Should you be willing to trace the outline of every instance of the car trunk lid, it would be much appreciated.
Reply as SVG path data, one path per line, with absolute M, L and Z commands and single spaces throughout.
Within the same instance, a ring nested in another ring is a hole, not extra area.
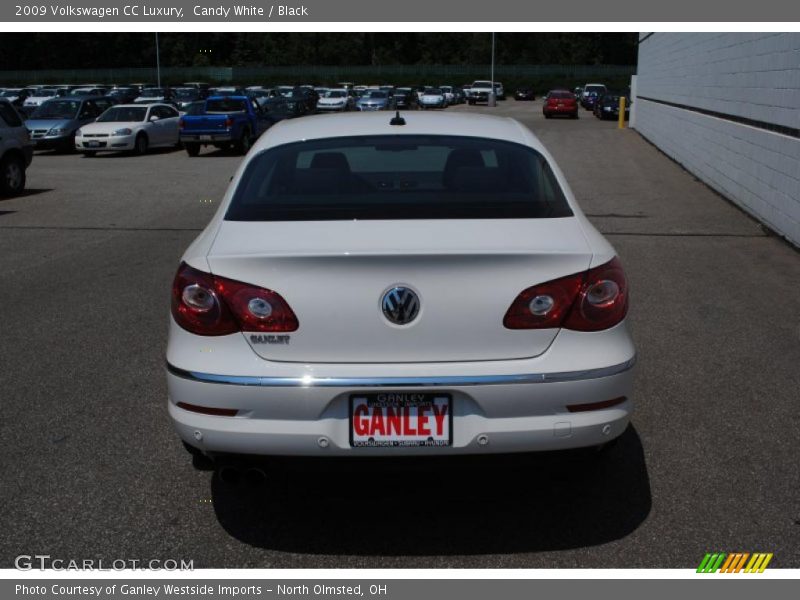
M 223 222 L 207 260 L 214 274 L 277 291 L 287 302 L 299 319 L 299 328 L 287 337 L 244 335 L 256 354 L 271 361 L 339 363 L 438 362 L 517 359 L 538 356 L 550 346 L 558 330 L 511 330 L 503 327 L 504 314 L 520 292 L 533 285 L 588 269 L 592 254 L 575 217 L 543 219 L 276 222 Z M 419 298 L 419 313 L 409 324 L 395 325 L 383 312 L 382 297 L 395 286 L 413 290 Z

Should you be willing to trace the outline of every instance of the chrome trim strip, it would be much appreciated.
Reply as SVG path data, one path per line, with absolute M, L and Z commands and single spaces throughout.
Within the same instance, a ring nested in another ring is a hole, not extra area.
M 341 377 L 319 378 L 310 376 L 302 377 L 270 377 L 217 375 L 184 370 L 167 363 L 168 372 L 180 378 L 198 382 L 230 385 L 276 387 L 340 387 L 344 388 L 365 387 L 456 387 L 482 385 L 553 383 L 594 379 L 616 375 L 631 369 L 635 363 L 635 357 L 625 362 L 607 367 L 576 371 L 509 375 L 421 377 Z

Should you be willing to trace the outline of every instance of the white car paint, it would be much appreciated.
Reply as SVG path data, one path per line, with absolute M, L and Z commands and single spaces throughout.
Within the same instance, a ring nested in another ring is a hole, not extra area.
M 426 90 L 419 95 L 418 102 L 420 108 L 426 108 L 433 107 L 444 108 L 448 106 L 447 96 L 439 89 L 435 90 Z
M 75 141 L 76 150 L 86 153 L 109 151 L 130 151 L 136 149 L 136 141 L 138 136 L 142 135 L 146 137 L 148 148 L 168 146 L 176 146 L 180 140 L 178 127 L 179 113 L 173 106 L 162 104 L 124 104 L 113 106 L 109 109 L 94 122 L 83 126 L 76 132 Z M 127 111 L 131 111 L 131 115 L 141 113 L 144 117 L 140 120 L 104 121 L 113 111 Z
M 45 91 L 43 90 L 25 99 L 23 106 L 30 107 L 34 108 L 39 106 L 43 103 L 54 98 L 58 97 L 56 90 L 49 90 Z
M 236 453 L 252 455 L 402 455 L 480 453 L 566 449 L 604 444 L 623 433 L 630 419 L 634 348 L 624 319 L 606 329 L 588 332 L 563 328 L 511 330 L 502 325 L 503 314 L 523 289 L 608 264 L 617 253 L 581 212 L 562 172 L 538 139 L 516 120 L 483 115 L 406 112 L 404 126 L 391 125 L 386 113 L 310 117 L 277 124 L 261 137 L 237 170 L 214 218 L 184 253 L 181 261 L 195 270 L 273 290 L 284 298 L 301 323 L 282 343 L 265 343 L 250 331 L 214 336 L 192 334 L 171 317 L 167 350 L 169 414 L 183 442 L 205 454 Z M 234 221 L 224 219 L 247 165 L 266 150 L 299 141 L 382 134 L 389 135 L 466 136 L 511 142 L 537 151 L 549 165 L 573 215 L 560 218 L 295 221 Z M 354 447 L 350 439 L 350 397 L 381 391 L 448 394 L 452 399 L 452 443 L 446 446 Z M 379 305 L 384 292 L 397 284 L 411 288 L 420 296 L 420 315 L 411 324 L 398 326 L 386 321 Z M 203 415 L 197 408 L 237 410 L 236 416 Z M 611 402 L 615 404 L 573 412 L 566 406 Z
M 317 110 L 322 111 L 343 111 L 352 110 L 354 103 L 353 99 L 347 89 L 329 89 L 317 100 Z

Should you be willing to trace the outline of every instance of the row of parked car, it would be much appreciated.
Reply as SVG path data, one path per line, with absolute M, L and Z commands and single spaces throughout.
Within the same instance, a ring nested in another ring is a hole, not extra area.
M 304 85 L 267 87 L 258 85 L 213 87 L 203 82 L 189 82 L 176 86 L 160 86 L 144 83 L 105 86 L 98 84 L 68 85 L 46 85 L 0 88 L 0 98 L 17 108 L 21 113 L 36 149 L 70 151 L 77 149 L 88 156 L 104 151 L 132 151 L 142 153 L 155 146 L 183 143 L 190 155 L 197 155 L 201 146 L 209 143 L 221 148 L 236 148 L 244 152 L 261 132 L 279 120 L 321 112 L 357 110 L 361 111 L 442 108 L 455 104 L 480 101 L 485 82 L 475 82 L 468 91 L 456 86 L 359 86 L 343 82 L 334 87 Z
M 628 118 L 631 104 L 630 95 L 628 91 L 611 91 L 603 84 L 596 84 L 587 84 L 583 87 L 575 88 L 574 92 L 579 99 L 581 105 L 584 109 L 592 111 L 595 117 L 602 119 L 617 119 L 619 116 L 620 98 L 625 98 L 625 118 Z
M 602 119 L 619 119 L 620 100 L 623 96 L 626 100 L 625 107 L 625 118 L 629 117 L 630 103 L 630 95 L 626 92 L 617 92 L 609 91 L 605 85 L 593 83 L 572 90 L 564 89 L 552 89 L 545 96 L 542 110 L 545 118 L 551 118 L 555 116 L 567 116 L 576 120 L 579 116 L 579 107 L 592 111 L 595 117 Z

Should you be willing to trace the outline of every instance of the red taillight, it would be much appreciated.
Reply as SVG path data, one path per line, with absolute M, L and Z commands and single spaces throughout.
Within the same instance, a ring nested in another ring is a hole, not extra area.
M 587 271 L 537 285 L 522 291 L 507 311 L 503 323 L 508 329 L 525 329 L 564 328 L 579 331 L 597 331 L 610 328 L 619 323 L 626 315 L 628 304 L 628 287 L 620 261 L 615 257 L 611 261 Z
M 569 412 L 585 412 L 604 409 L 613 407 L 623 403 L 628 399 L 624 395 L 610 400 L 590 403 L 567 405 L 566 407 Z
M 234 124 L 234 122 L 233 118 L 229 117 L 225 119 L 225 127 L 228 128 L 232 128 Z
M 216 416 L 222 416 L 235 417 L 238 413 L 238 409 L 229 409 L 208 407 L 200 406 L 182 402 L 178 402 L 177 406 L 185 410 L 201 414 Z
M 174 279 L 172 293 L 172 313 L 178 325 L 195 334 L 212 336 L 230 334 L 239 331 L 282 332 L 295 331 L 299 326 L 296 316 L 282 297 L 273 291 L 202 272 L 182 263 Z

